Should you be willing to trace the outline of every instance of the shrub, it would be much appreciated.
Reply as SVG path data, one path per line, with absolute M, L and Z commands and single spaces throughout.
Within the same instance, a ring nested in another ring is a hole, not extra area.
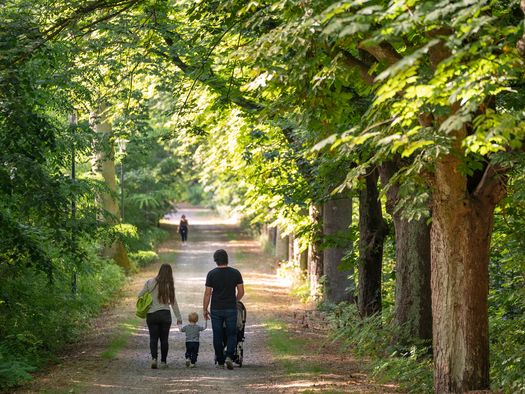
M 139 252 L 129 253 L 129 257 L 137 266 L 142 267 L 152 263 L 157 262 L 159 261 L 159 257 L 157 253 L 153 251 L 137 251 Z
M 55 272 L 52 281 L 40 271 L 30 268 L 17 270 L 17 275 L 1 283 L 0 290 L 2 301 L 0 306 L 0 387 L 11 387 L 30 377 L 28 373 L 38 367 L 51 358 L 53 353 L 58 351 L 67 343 L 75 340 L 85 327 L 89 319 L 97 313 L 104 304 L 108 303 L 124 281 L 124 275 L 121 269 L 111 262 L 92 256 L 84 262 L 88 265 L 77 276 L 78 290 L 76 294 L 71 293 L 71 277 L 69 271 Z
M 400 333 L 392 318 L 392 309 L 384 310 L 383 315 L 379 314 L 362 319 L 355 304 L 341 303 L 328 311 L 328 318 L 334 340 L 341 340 L 347 344 L 355 355 L 372 360 L 371 370 L 373 377 L 399 382 L 402 389 L 410 393 L 429 393 L 433 391 L 432 374 L 432 362 L 429 352 L 428 345 L 415 343 L 407 348 L 403 347 L 397 347 L 394 343 L 394 338 L 398 337 Z

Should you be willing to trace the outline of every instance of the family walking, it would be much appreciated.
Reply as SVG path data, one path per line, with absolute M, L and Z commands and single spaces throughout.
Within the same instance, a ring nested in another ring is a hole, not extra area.
M 198 325 L 198 316 L 197 312 L 191 312 L 188 317 L 189 324 L 182 326 L 182 319 L 175 295 L 173 272 L 170 264 L 162 264 L 157 276 L 146 281 L 138 296 L 142 298 L 147 292 L 151 294 L 152 300 L 146 316 L 146 321 L 150 335 L 151 368 L 166 368 L 169 345 L 168 338 L 172 321 L 170 307 L 173 311 L 180 331 L 186 334 L 186 350 L 185 354 L 186 366 L 192 368 L 196 365 L 199 350 L 200 332 L 207 328 L 207 321 L 211 319 L 213 335 L 213 345 L 215 353 L 215 361 L 218 367 L 232 369 L 234 361 L 240 364 L 235 355 L 238 338 L 238 303 L 244 295 L 244 287 L 241 273 L 236 269 L 228 266 L 228 255 L 225 250 L 219 249 L 214 253 L 213 258 L 217 266 L 207 273 L 203 302 L 204 325 Z M 158 350 L 159 340 L 161 352 L 160 363 L 158 361 Z

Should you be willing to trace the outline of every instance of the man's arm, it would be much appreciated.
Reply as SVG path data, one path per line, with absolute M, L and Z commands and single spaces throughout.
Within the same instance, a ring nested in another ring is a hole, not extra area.
M 244 295 L 244 286 L 243 284 L 239 284 L 235 287 L 237 288 L 237 293 L 236 297 L 237 301 L 240 301 Z
M 209 320 L 209 313 L 208 309 L 211 297 L 212 292 L 212 288 L 207 286 L 206 285 L 203 300 L 203 315 L 205 319 L 205 320 Z

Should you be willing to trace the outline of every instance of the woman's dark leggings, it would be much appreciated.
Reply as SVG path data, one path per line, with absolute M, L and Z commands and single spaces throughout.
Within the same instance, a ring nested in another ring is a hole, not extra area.
M 160 338 L 161 350 L 161 362 L 166 362 L 169 346 L 168 340 L 170 328 L 172 322 L 170 310 L 161 310 L 147 314 L 146 320 L 150 336 L 150 345 L 151 355 L 153 359 L 158 359 L 158 342 Z
M 188 241 L 187 240 L 188 230 L 187 228 L 181 228 L 179 231 L 181 237 L 181 241 L 184 242 Z

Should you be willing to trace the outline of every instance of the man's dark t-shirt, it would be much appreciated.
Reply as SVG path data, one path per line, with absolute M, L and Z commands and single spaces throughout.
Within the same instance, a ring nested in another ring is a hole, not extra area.
M 236 294 L 236 286 L 239 284 L 243 284 L 243 280 L 241 274 L 237 269 L 230 267 L 226 267 L 224 268 L 216 268 L 208 272 L 205 285 L 213 289 L 211 300 L 211 309 L 237 309 Z

